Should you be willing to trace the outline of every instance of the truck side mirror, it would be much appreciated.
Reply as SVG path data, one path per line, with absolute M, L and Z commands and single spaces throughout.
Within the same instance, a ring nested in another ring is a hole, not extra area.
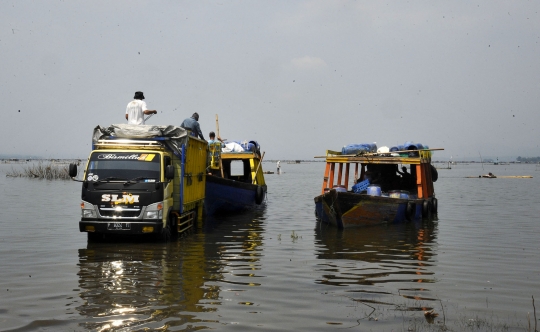
M 168 180 L 173 180 L 174 178 L 174 166 L 172 165 L 167 165 L 165 169 L 165 178 Z
M 69 170 L 68 173 L 71 178 L 73 178 L 77 176 L 77 165 L 73 163 L 72 162 L 69 166 Z

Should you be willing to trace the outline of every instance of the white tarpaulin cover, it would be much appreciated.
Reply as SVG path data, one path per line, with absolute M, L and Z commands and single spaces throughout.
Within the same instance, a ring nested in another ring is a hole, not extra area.
M 229 143 L 225 143 L 225 145 L 222 149 L 222 152 L 243 152 L 245 151 L 243 147 L 239 144 L 235 142 L 231 142 Z
M 174 152 L 177 156 L 181 156 L 181 147 L 188 142 L 188 131 L 180 127 L 169 125 L 144 125 L 122 124 L 114 124 L 107 127 L 98 126 L 94 128 L 92 140 L 93 144 L 97 144 L 98 140 L 105 139 L 125 138 L 134 139 L 144 139 L 160 137 L 169 138 L 159 141 Z

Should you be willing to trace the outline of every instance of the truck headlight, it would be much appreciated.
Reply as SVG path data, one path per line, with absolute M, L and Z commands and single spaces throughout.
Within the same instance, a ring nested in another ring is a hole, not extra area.
M 85 201 L 81 201 L 81 214 L 82 218 L 96 218 L 97 216 L 97 214 L 94 205 L 91 204 Z
M 144 219 L 162 219 L 163 202 L 158 202 L 147 206 L 146 210 L 144 214 Z

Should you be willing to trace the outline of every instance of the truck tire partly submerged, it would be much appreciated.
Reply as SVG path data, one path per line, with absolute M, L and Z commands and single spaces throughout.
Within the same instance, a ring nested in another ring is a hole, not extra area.
M 178 237 L 178 230 L 177 225 L 178 221 L 176 215 L 170 212 L 169 212 L 169 216 L 167 222 L 167 227 L 169 228 L 170 232 L 170 239 L 172 240 L 176 240 Z M 170 211 L 173 209 L 171 207 Z
M 88 242 L 93 243 L 101 242 L 103 239 L 103 234 L 99 233 L 91 232 L 87 232 L 87 238 Z
M 162 241 L 167 242 L 169 242 L 171 239 L 171 225 L 170 223 L 166 223 L 168 224 L 164 227 L 162 229 L 160 236 Z

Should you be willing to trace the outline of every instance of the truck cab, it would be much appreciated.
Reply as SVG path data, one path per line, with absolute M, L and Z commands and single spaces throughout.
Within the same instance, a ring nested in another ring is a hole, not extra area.
M 206 142 L 188 135 L 182 135 L 182 139 L 172 144 L 170 136 L 135 138 L 106 135 L 92 142 L 93 148 L 87 161 L 82 180 L 80 232 L 88 232 L 88 240 L 98 240 L 106 234 L 153 234 L 167 239 L 192 227 L 197 219 L 202 217 L 204 199 L 205 173 L 208 150 Z M 71 176 L 77 175 L 76 166 L 72 165 L 70 169 Z

